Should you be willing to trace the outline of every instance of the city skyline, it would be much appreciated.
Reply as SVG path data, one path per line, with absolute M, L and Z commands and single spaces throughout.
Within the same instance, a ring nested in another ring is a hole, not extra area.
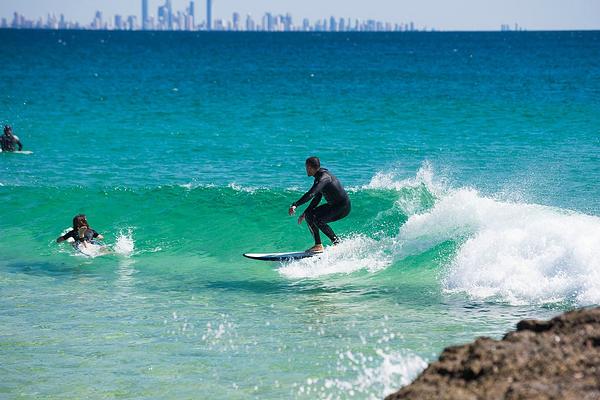
M 239 12 L 234 12 L 230 20 L 212 18 L 212 0 L 204 0 L 206 5 L 206 20 L 196 21 L 196 6 L 194 0 L 190 0 L 184 10 L 174 10 L 172 0 L 167 0 L 157 8 L 156 15 L 152 14 L 149 0 L 140 0 L 141 12 L 140 20 L 134 15 L 127 15 L 115 14 L 112 18 L 104 15 L 102 11 L 97 10 L 92 21 L 88 24 L 67 20 L 64 15 L 48 14 L 45 19 L 41 17 L 36 20 L 29 19 L 24 15 L 14 12 L 10 21 L 6 18 L 0 18 L 0 28 L 25 29 L 76 29 L 99 30 L 132 30 L 172 31 L 247 31 L 288 32 L 294 31 L 317 32 L 340 32 L 357 31 L 361 32 L 408 31 L 427 30 L 427 27 L 417 27 L 412 21 L 404 23 L 393 23 L 371 19 L 363 20 L 332 16 L 311 21 L 307 18 L 303 18 L 301 22 L 295 23 L 292 15 L 288 12 L 284 15 L 267 12 L 256 21 L 249 13 L 243 19 Z M 507 30 L 504 24 L 502 30 Z
M 29 19 L 24 15 L 14 12 L 11 21 L 4 17 L 0 18 L 0 28 L 21 29 L 75 29 L 98 30 L 132 30 L 169 31 L 252 31 L 285 32 L 298 31 L 311 32 L 341 32 L 358 31 L 362 32 L 403 31 L 410 31 L 427 30 L 427 27 L 417 27 L 412 21 L 404 23 L 393 23 L 369 19 L 363 20 L 332 16 L 311 21 L 307 18 L 303 18 L 301 22 L 295 23 L 292 15 L 288 12 L 284 15 L 267 12 L 256 21 L 249 13 L 243 19 L 239 12 L 233 12 L 231 20 L 221 19 L 212 19 L 212 0 L 206 0 L 206 19 L 201 21 L 195 21 L 196 11 L 195 2 L 190 0 L 187 7 L 183 10 L 175 10 L 171 0 L 167 0 L 157 8 L 156 17 L 151 13 L 148 0 L 141 0 L 141 18 L 139 22 L 136 15 L 128 15 L 115 14 L 112 18 L 104 15 L 102 11 L 96 10 L 92 22 L 86 23 L 67 20 L 64 15 L 48 14 L 45 19 L 41 17 L 36 20 Z M 505 27 L 509 25 L 503 25 L 501 30 L 511 30 Z M 516 31 L 519 25 L 515 24 Z
M 219 20 L 226 26 L 229 20 L 233 25 L 236 13 L 244 26 L 248 13 L 257 24 L 266 14 L 277 16 L 293 15 L 295 25 L 302 26 L 305 18 L 313 24 L 320 20 L 334 18 L 347 20 L 374 21 L 392 25 L 412 23 L 420 29 L 453 30 L 499 30 L 503 26 L 514 27 L 515 22 L 531 30 L 600 29 L 600 3 L 592 0 L 531 0 L 524 2 L 513 0 L 479 2 L 475 0 L 454 0 L 442 2 L 431 0 L 395 2 L 372 0 L 368 3 L 347 4 L 338 0 L 323 1 L 307 0 L 300 2 L 289 0 L 258 0 L 242 3 L 231 0 L 212 0 L 212 8 L 204 0 L 196 2 L 191 13 L 197 25 L 206 20 L 207 9 L 212 9 L 212 22 Z M 103 1 L 93 0 L 85 2 L 69 0 L 4 0 L 0 6 L 0 17 L 10 22 L 15 11 L 34 21 L 42 17 L 46 19 L 48 14 L 53 14 L 58 18 L 62 13 L 66 20 L 78 22 L 81 26 L 89 25 L 97 10 L 102 12 L 105 20 L 118 16 L 128 22 L 132 16 L 143 29 L 142 0 Z M 149 15 L 156 19 L 158 6 L 169 2 L 173 10 L 180 10 L 184 15 L 190 1 L 183 0 L 145 0 Z

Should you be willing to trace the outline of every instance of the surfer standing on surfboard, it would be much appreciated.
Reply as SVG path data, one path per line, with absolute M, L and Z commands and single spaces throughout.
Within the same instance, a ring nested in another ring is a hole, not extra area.
M 19 147 L 18 151 L 22 151 L 23 146 L 18 137 L 12 133 L 12 129 L 8 124 L 4 128 L 4 134 L 0 138 L 0 147 L 2 151 L 9 152 L 15 152 L 15 146 Z
M 316 244 L 306 252 L 319 253 L 323 252 L 323 247 L 320 236 L 319 230 L 323 232 L 332 242 L 334 245 L 339 243 L 339 239 L 328 224 L 328 223 L 340 220 L 348 215 L 351 209 L 351 204 L 347 193 L 337 178 L 326 169 L 320 167 L 320 160 L 316 157 L 309 157 L 305 163 L 307 175 L 314 177 L 314 182 L 312 187 L 297 201 L 290 206 L 288 212 L 290 216 L 294 215 L 296 208 L 312 199 L 309 205 L 298 219 L 299 225 L 305 219 Z M 327 203 L 319 206 L 319 203 L 324 195 Z
M 90 228 L 85 215 L 83 214 L 77 214 L 73 219 L 73 229 L 65 234 L 57 238 L 55 242 L 59 243 L 68 239 L 71 238 L 73 239 L 75 244 L 83 243 L 85 245 L 86 242 L 90 242 L 94 239 L 102 240 L 103 236 L 99 234 L 94 230 Z

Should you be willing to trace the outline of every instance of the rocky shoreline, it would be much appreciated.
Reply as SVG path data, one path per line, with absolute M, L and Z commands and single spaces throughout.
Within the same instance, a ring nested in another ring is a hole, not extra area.
M 525 320 L 518 322 L 516 331 L 507 334 L 500 340 L 482 337 L 469 344 L 445 348 L 437 361 L 431 363 L 411 384 L 388 396 L 385 400 L 493 400 L 497 399 L 510 400 L 600 400 L 600 307 L 567 312 L 549 321 Z

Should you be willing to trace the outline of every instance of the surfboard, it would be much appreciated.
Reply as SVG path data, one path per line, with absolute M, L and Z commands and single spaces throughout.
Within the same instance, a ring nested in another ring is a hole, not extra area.
M 25 150 L 21 151 L 11 151 L 13 152 L 7 151 L 3 153 L 12 154 L 21 154 L 28 155 L 33 154 L 33 151 Z M 1 149 L 0 152 L 3 152 Z
M 84 244 L 81 243 L 77 244 L 73 244 L 74 249 L 80 253 L 88 257 L 95 257 L 105 255 L 113 252 L 105 245 L 100 244 L 96 242 L 90 243 L 89 242 Z
M 247 253 L 243 254 L 243 256 L 251 259 L 265 261 L 288 261 L 306 258 L 321 254 L 319 253 L 306 252 L 294 252 L 272 253 Z

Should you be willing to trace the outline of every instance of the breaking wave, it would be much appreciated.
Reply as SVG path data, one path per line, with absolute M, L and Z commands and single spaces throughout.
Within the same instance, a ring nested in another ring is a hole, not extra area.
M 403 214 L 406 219 L 396 234 L 378 239 L 357 235 L 347 238 L 339 246 L 327 248 L 323 255 L 293 262 L 282 266 L 280 273 L 290 278 L 312 278 L 332 274 L 347 274 L 362 270 L 374 273 L 393 266 L 399 268 L 406 257 L 422 254 L 438 245 L 448 242 L 456 243 L 456 252 L 441 270 L 440 283 L 446 293 L 462 293 L 472 298 L 520 304 L 537 304 L 567 302 L 583 305 L 600 304 L 600 218 L 571 211 L 541 205 L 503 201 L 482 195 L 473 188 L 449 188 L 437 181 L 430 165 L 426 163 L 412 179 L 396 180 L 392 174 L 378 174 L 360 190 L 380 190 L 395 191 L 398 196 L 392 211 Z

